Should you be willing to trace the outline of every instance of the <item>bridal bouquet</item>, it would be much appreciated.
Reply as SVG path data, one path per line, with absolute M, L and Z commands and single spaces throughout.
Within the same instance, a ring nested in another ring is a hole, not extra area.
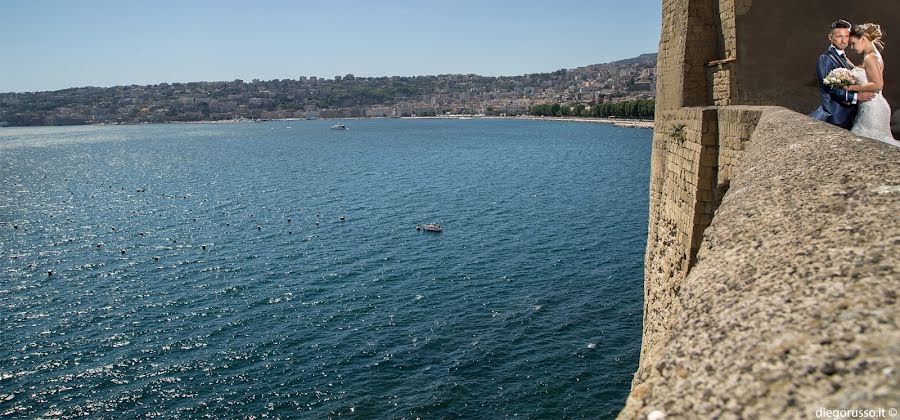
M 823 80 L 823 82 L 826 86 L 843 88 L 852 85 L 856 83 L 855 79 L 852 75 L 850 70 L 845 68 L 836 68 L 829 73 Z

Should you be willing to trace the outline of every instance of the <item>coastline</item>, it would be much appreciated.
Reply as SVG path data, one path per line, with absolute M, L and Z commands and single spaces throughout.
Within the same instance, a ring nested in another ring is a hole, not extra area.
M 653 129 L 654 125 L 654 120 L 615 118 L 595 118 L 573 117 L 555 117 L 524 116 L 520 117 L 496 117 L 499 118 L 507 118 L 533 120 L 571 122 L 591 123 L 610 124 L 618 127 L 629 128 L 634 128 Z M 493 117 L 485 117 L 489 118 Z
M 479 115 L 475 116 L 463 115 L 447 115 L 445 116 L 407 117 L 402 117 L 399 119 L 498 119 L 521 120 L 548 121 L 571 122 L 589 123 L 610 124 L 620 127 L 627 128 L 635 128 L 652 129 L 654 126 L 654 120 L 618 118 L 597 118 L 575 117 L 557 117 L 535 116 L 487 116 Z
M 134 124 L 126 123 L 104 123 L 69 125 L 52 125 L 22 126 L 28 127 L 93 126 L 143 125 L 172 124 L 224 124 L 259 123 L 273 121 L 297 121 L 342 120 L 367 120 L 390 119 L 412 120 L 421 119 L 439 119 L 452 120 L 485 119 L 522 120 L 590 123 L 601 124 L 610 124 L 617 127 L 630 128 L 653 129 L 654 125 L 654 120 L 616 118 L 555 117 L 537 116 L 496 116 L 474 115 L 454 115 L 395 117 L 358 117 L 310 119 L 300 118 L 292 118 L 257 120 L 250 119 L 203 121 L 172 121 L 148 123 L 146 122 Z M 6 129 L 15 127 L 2 127 Z

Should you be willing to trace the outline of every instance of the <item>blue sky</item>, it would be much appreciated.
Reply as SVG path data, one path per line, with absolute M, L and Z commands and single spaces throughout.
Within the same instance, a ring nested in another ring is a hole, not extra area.
M 473 73 L 485 75 L 516 75 L 574 67 L 636 56 L 657 50 L 660 28 L 661 0 L 582 0 L 560 1 L 505 0 L 403 1 L 297 1 L 163 0 L 147 2 L 91 0 L 0 0 L 0 92 L 42 91 L 81 86 L 101 86 L 243 79 L 295 79 L 301 76 L 331 77 L 350 73 L 360 76 L 420 75 L 450 73 Z

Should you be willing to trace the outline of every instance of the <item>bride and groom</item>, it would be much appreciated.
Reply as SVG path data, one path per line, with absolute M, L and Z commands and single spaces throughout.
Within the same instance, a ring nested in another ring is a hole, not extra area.
M 879 25 L 870 23 L 853 26 L 845 20 L 838 20 L 831 25 L 831 30 L 828 37 L 832 44 L 818 59 L 817 72 L 819 89 L 822 99 L 822 105 L 809 116 L 847 129 L 855 134 L 888 143 L 900 147 L 900 141 L 895 140 L 892 136 L 890 127 L 891 109 L 882 94 L 884 63 L 878 48 L 883 49 L 883 34 Z M 849 86 L 826 84 L 825 79 L 830 76 L 835 69 L 848 69 L 855 83 Z M 862 63 L 857 67 L 847 58 L 844 51 L 850 45 L 858 53 L 864 55 Z

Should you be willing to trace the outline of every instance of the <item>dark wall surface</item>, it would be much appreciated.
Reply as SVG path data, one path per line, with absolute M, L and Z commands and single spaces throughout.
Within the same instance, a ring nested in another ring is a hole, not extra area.
M 808 113 L 818 107 L 820 101 L 816 84 L 815 65 L 818 57 L 830 44 L 826 36 L 832 21 L 842 18 L 854 24 L 872 22 L 880 24 L 885 34 L 884 41 L 887 47 L 882 53 L 885 63 L 885 96 L 895 111 L 900 107 L 900 0 L 877 0 L 859 3 L 833 0 L 736 0 L 737 70 L 740 80 L 738 88 L 738 103 L 750 105 L 780 105 L 802 113 Z M 848 48 L 850 59 L 855 63 L 861 62 L 861 57 Z

